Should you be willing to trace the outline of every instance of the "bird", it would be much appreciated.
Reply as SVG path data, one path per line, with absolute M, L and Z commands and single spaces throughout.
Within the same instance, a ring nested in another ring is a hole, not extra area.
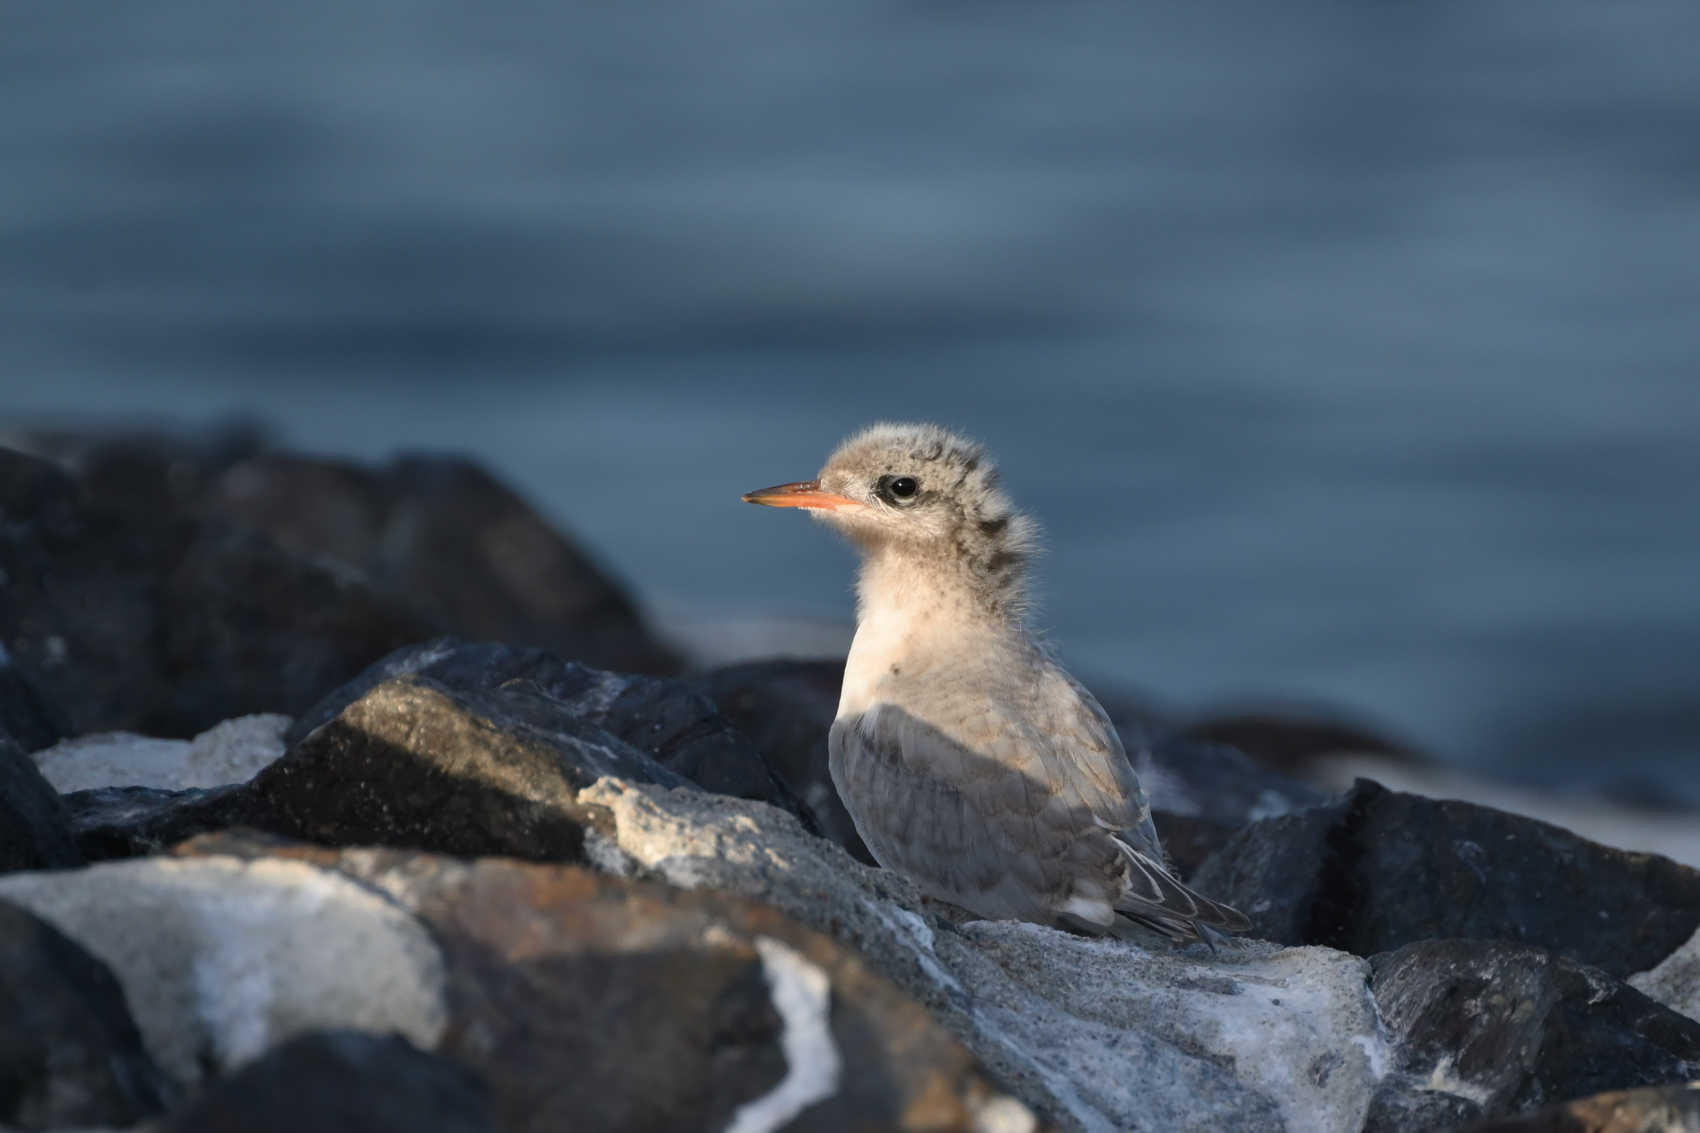
M 1152 931 L 1178 944 L 1216 943 L 1251 926 L 1244 914 L 1189 890 L 1167 867 L 1146 795 L 1105 710 L 1029 626 L 1028 573 L 1039 543 L 1037 521 L 1014 507 L 984 446 L 933 424 L 878 423 L 853 434 L 832 453 L 817 477 L 745 493 L 746 503 L 802 509 L 844 535 L 859 553 L 857 623 L 829 741 L 829 772 L 858 832 L 879 865 L 913 879 L 925 894 L 984 919 L 1026 921 L 1098 936 L 1135 937 Z

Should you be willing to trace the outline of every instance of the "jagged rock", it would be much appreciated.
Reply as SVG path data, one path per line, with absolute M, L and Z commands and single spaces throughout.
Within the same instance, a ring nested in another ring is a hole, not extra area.
M 236 805 L 237 820 L 266 830 L 332 845 L 381 844 L 468 855 L 503 854 L 534 860 L 584 860 L 586 832 L 598 819 L 576 799 L 579 791 L 607 774 L 673 786 L 689 786 L 684 779 L 529 686 L 457 691 L 425 675 L 406 675 L 376 685 L 253 779 Z
M 798 814 L 806 813 L 784 783 L 775 777 L 750 741 L 722 717 L 708 698 L 679 680 L 603 672 L 564 660 L 548 651 L 496 643 L 470 643 L 446 638 L 396 651 L 377 662 L 316 705 L 297 722 L 285 738 L 292 743 L 309 734 L 375 685 L 408 674 L 419 674 L 454 690 L 481 694 L 524 685 L 540 695 L 531 702 L 541 711 L 552 701 L 566 728 L 590 723 L 650 756 L 656 763 L 712 792 L 769 802 Z
M 217 1082 L 165 1125 L 164 1133 L 361 1133 L 495 1133 L 485 1086 L 470 1070 L 451 1060 L 420 1051 L 398 1036 L 383 1037 L 347 1031 L 324 1031 L 300 1036 L 276 1047 L 229 1078 Z
M 1519 941 L 1544 947 L 1622 978 L 1659 963 L 1700 927 L 1700 873 L 1659 856 L 1626 852 L 1593 843 L 1552 825 L 1485 807 L 1388 791 L 1362 779 L 1336 804 L 1253 823 L 1207 861 L 1190 881 L 1200 892 L 1238 907 L 1252 919 L 1256 935 L 1286 944 L 1320 944 L 1368 957 L 1418 940 L 1452 938 Z
M 604 780 L 580 796 L 607 808 L 626 868 L 656 875 L 680 887 L 718 890 L 772 905 L 859 950 L 868 962 L 921 1002 L 1027 1104 L 1063 1128 L 1085 1130 L 1265 1131 L 1359 1133 L 1386 1052 L 1366 982 L 1367 962 L 1330 950 L 1250 944 L 1213 955 L 1201 946 L 1188 954 L 1111 940 L 1093 940 L 1017 922 L 956 922 L 948 909 L 923 900 L 906 878 L 860 865 L 832 843 L 809 837 L 789 815 L 740 800 Z
M 0 872 L 31 869 L 47 869 L 78 866 L 84 863 L 72 837 L 70 816 L 54 789 L 41 774 L 35 764 L 6 733 L 0 731 Z
M 1692 1019 L 1700 1020 L 1700 929 L 1696 934 L 1652 969 L 1628 976 L 1626 982 L 1655 1000 Z
M 63 794 L 112 788 L 143 787 L 163 791 L 202 789 L 244 782 L 284 753 L 283 734 L 292 721 L 281 714 L 259 714 L 224 721 L 189 741 L 153 738 L 122 732 L 92 734 L 64 741 L 35 753 L 32 757 L 54 789 Z
M 0 877 L 0 898 L 39 916 L 101 961 L 121 983 L 147 1050 L 159 1067 L 181 1084 L 194 1085 L 209 1069 L 228 1072 L 256 1058 L 276 1042 L 306 1031 L 329 1028 L 401 1033 L 421 1047 L 435 1046 L 444 1023 L 442 958 L 425 929 L 391 901 L 345 877 L 297 861 L 157 858 L 99 864 L 80 871 L 11 874 Z
M 1464 1116 L 1493 1118 L 1532 1111 L 1545 1104 L 1607 1090 L 1683 1081 L 1700 1075 L 1700 1023 L 1681 1016 L 1603 972 L 1535 947 L 1496 941 L 1432 939 L 1372 959 L 1372 987 L 1395 1054 L 1395 1067 L 1405 1078 L 1384 1083 L 1384 1089 L 1414 1082 L 1426 1093 L 1446 1093 L 1476 1107 Z M 1436 1125 L 1393 1123 L 1388 1113 L 1375 1113 L 1365 1133 L 1425 1133 Z
M 148 1057 L 126 1005 L 123 991 L 108 969 L 51 925 L 12 904 L 0 900 L 0 1126 L 33 1130 L 95 1125 L 128 1126 L 166 1109 L 174 1099 L 174 1087 Z
M 1459 1133 L 1691 1133 L 1700 1127 L 1700 1091 L 1692 1082 L 1653 1088 L 1610 1092 L 1552 1107 L 1524 1116 L 1471 1124 Z
M 459 692 L 425 676 L 409 675 L 377 684 L 244 784 L 210 790 L 172 792 L 129 787 L 80 792 L 66 797 L 78 843 L 92 859 L 149 853 L 194 835 L 237 825 L 330 845 L 388 845 L 467 855 L 498 854 L 545 861 L 582 860 L 595 849 L 585 839 L 604 819 L 577 801 L 577 792 L 606 774 L 682 787 L 689 782 L 527 684 Z
M 4 644 L 0 642 L 0 731 L 10 736 L 27 753 L 48 747 L 70 734 L 70 721 L 63 709 L 53 703 L 22 673 L 12 664 L 10 655 Z M 0 580 L 0 588 L 4 588 L 5 580 Z
M 405 456 L 376 471 L 344 462 L 268 453 L 223 470 L 196 502 L 200 514 L 217 516 L 263 532 L 300 555 L 330 557 L 354 566 L 381 585 L 439 614 L 448 628 L 458 635 L 538 646 L 596 665 L 627 671 L 667 674 L 678 670 L 679 660 L 650 637 L 629 598 L 583 554 L 516 495 L 476 465 L 461 458 Z
M 751 739 L 766 763 L 808 807 L 824 836 L 838 843 L 864 864 L 875 865 L 832 781 L 828 767 L 828 735 L 837 711 L 843 672 L 843 662 L 778 660 L 725 666 L 697 678 L 697 682 L 733 726 Z

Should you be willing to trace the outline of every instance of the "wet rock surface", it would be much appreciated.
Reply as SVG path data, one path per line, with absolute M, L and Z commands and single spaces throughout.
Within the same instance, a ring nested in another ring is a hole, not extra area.
M 4 732 L 0 732 L 0 873 L 15 870 L 81 866 L 83 859 L 73 839 L 70 815 L 54 788 L 42 775 L 33 760 Z
M 1610 849 L 1548 824 L 1480 806 L 1399 793 L 1364 780 L 1337 803 L 1248 825 L 1205 863 L 1191 881 L 1201 892 L 1239 907 L 1252 919 L 1256 934 L 1287 944 L 1321 944 L 1367 957 L 1425 939 L 1465 938 L 1518 941 L 1543 947 L 1622 978 L 1660 963 L 1700 928 L 1700 873 L 1664 858 Z
M 422 1052 L 398 1036 L 383 1037 L 356 1032 L 325 1031 L 307 1034 L 284 1043 L 230 1077 L 215 1084 L 165 1125 L 165 1133 L 295 1133 L 304 1129 L 324 1133 L 495 1133 L 485 1086 L 469 1069 L 450 1059 Z
M 445 638 L 394 652 L 331 693 L 297 722 L 285 737 L 292 743 L 301 740 L 381 682 L 415 674 L 468 695 L 528 696 L 534 720 L 558 719 L 563 727 L 593 726 L 642 752 L 660 766 L 713 792 L 772 803 L 802 816 L 805 812 L 790 789 L 772 773 L 759 750 L 696 689 L 678 680 L 605 672 L 567 661 L 546 650 Z M 660 781 L 640 773 L 641 781 Z
M 1426 1112 L 1410 1113 L 1411 1106 L 1379 1105 L 1372 1113 L 1365 1133 L 1410 1133 L 1448 1127 L 1434 1121 L 1434 1109 L 1449 1110 L 1448 1118 L 1498 1117 L 1528 1112 L 1551 1102 L 1593 1093 L 1700 1078 L 1700 1022 L 1682 1016 L 1603 972 L 1534 947 L 1496 941 L 1442 940 L 1416 943 L 1373 959 L 1371 985 L 1394 1052 L 1396 1073 L 1383 1082 L 1382 1093 L 1419 1093 Z
M 0 1126 L 31 1130 L 98 1125 L 127 1126 L 165 1110 L 176 1100 L 175 1088 L 148 1056 L 126 1004 L 123 989 L 105 966 L 52 926 L 11 903 L 0 900 Z

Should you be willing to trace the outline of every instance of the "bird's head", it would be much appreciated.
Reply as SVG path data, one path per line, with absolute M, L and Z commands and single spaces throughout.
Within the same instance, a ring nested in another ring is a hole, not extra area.
M 744 501 L 766 505 L 804 508 L 843 533 L 865 551 L 892 550 L 914 557 L 958 564 L 986 577 L 1017 576 L 1034 548 L 1036 531 L 1032 520 L 1018 512 L 1000 486 L 995 466 L 979 444 L 933 425 L 884 423 L 870 426 L 843 442 L 827 461 L 816 480 L 786 484 L 745 494 Z

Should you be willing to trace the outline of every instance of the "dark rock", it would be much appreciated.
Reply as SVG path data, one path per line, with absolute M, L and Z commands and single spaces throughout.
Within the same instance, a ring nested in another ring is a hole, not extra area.
M 824 836 L 838 843 L 864 863 L 875 865 L 832 781 L 828 765 L 828 735 L 837 711 L 844 666 L 842 662 L 777 660 L 727 666 L 700 676 L 695 682 L 710 697 L 729 722 L 752 741 L 768 766 L 808 806 Z
M 50 925 L 9 903 L 0 902 L 0 1125 L 29 1130 L 85 1126 L 128 1126 L 166 1109 L 174 1100 L 174 1087 L 147 1055 L 119 985 L 107 968 Z
M 356 571 L 290 554 L 260 535 L 187 518 L 172 509 L 171 463 L 156 454 L 95 450 L 81 455 L 88 479 L 80 483 L 47 461 L 0 449 L 0 572 L 0 634 L 22 675 L 69 711 L 70 732 L 129 730 L 158 735 L 191 736 L 231 716 L 268 710 L 296 714 L 385 652 L 436 633 L 437 622 L 369 585 Z
M 1609 1092 L 1541 1110 L 1524 1116 L 1482 1122 L 1465 1127 L 1460 1133 L 1691 1133 L 1700 1127 L 1700 1090 L 1692 1084 L 1685 1083 L 1652 1088 Z
M 1196 816 L 1178 815 L 1153 808 L 1152 816 L 1162 847 L 1173 869 L 1183 881 L 1190 877 L 1210 855 L 1230 842 L 1240 827 Z
M 26 752 L 41 750 L 70 735 L 70 719 L 63 709 L 49 699 L 21 672 L 14 667 L 4 645 L 0 643 L 0 731 L 10 736 Z
M 530 689 L 455 690 L 427 676 L 407 675 L 378 684 L 234 792 L 226 815 L 238 823 L 330 845 L 381 844 L 467 855 L 501 854 L 533 860 L 578 860 L 583 858 L 585 828 L 596 823 L 592 809 L 577 803 L 577 791 L 606 775 L 675 787 L 691 785 L 641 752 Z
M 1361 779 L 1352 791 L 1335 804 L 1252 824 L 1203 864 L 1190 882 L 1203 893 L 1238 907 L 1252 919 L 1255 934 L 1286 944 L 1320 944 L 1368 956 L 1421 940 L 1452 938 L 1519 941 L 1544 947 L 1620 978 L 1653 967 L 1700 928 L 1700 872 L 1655 855 L 1632 853 L 1595 844 L 1556 826 L 1478 805 L 1393 792 Z
M 1486 1119 L 1527 1112 L 1549 1103 L 1608 1090 L 1683 1081 L 1700 1075 L 1700 1023 L 1674 1012 L 1600 971 L 1539 948 L 1496 941 L 1432 939 L 1372 958 L 1372 988 L 1403 1083 L 1420 1083 L 1424 1093 L 1447 1093 L 1475 1106 Z M 1365 1133 L 1412 1133 L 1433 1128 L 1431 1111 L 1420 1124 L 1393 1119 L 1414 1116 L 1382 1105 Z
M 165 1125 L 166 1133 L 362 1133 L 494 1133 L 486 1087 L 472 1071 L 452 1060 L 420 1051 L 401 1037 L 330 1031 L 302 1035 L 277 1047 L 228 1078 L 214 1085 Z
M 374 588 L 357 572 L 328 561 L 294 556 L 259 534 L 212 524 L 200 526 L 164 582 L 162 598 L 162 661 L 172 693 L 167 707 L 143 726 L 154 734 L 193 735 L 225 719 L 261 712 L 278 712 L 296 717 L 379 657 L 399 647 L 431 636 L 437 628 L 435 620 Z
M 775 777 L 751 742 L 728 722 L 704 695 L 678 680 L 602 672 L 565 660 L 545 650 L 493 643 L 469 643 L 447 638 L 400 650 L 380 660 L 300 717 L 285 738 L 296 743 L 375 685 L 410 673 L 425 676 L 449 688 L 475 694 L 522 686 L 529 687 L 540 697 L 531 702 L 538 711 L 593 724 L 648 755 L 662 766 L 715 793 L 767 802 L 811 820 L 785 784 Z
M 1260 768 L 1286 776 L 1303 779 L 1319 757 L 1346 753 L 1391 756 L 1414 763 L 1422 760 L 1403 747 L 1356 724 L 1337 719 L 1280 712 L 1248 712 L 1198 720 L 1178 730 L 1180 737 L 1191 742 L 1229 746 L 1243 753 Z
M 28 755 L 6 733 L 0 733 L 0 871 L 77 867 L 84 863 L 72 835 L 70 817 L 59 797 Z
M 245 784 L 202 791 L 158 791 L 141 788 L 109 788 L 66 795 L 78 843 L 92 859 L 149 854 L 198 834 L 238 825 L 327 845 L 386 845 L 465 855 L 500 854 L 535 860 L 583 860 L 585 830 L 600 821 L 595 809 L 577 803 L 577 792 L 605 775 L 674 787 L 692 787 L 690 782 L 528 685 L 456 691 L 426 676 L 410 674 L 378 683 Z
M 168 699 L 168 685 L 160 662 L 159 579 L 174 550 L 173 535 L 153 519 L 136 519 L 86 506 L 73 479 L 48 461 L 0 448 L 0 596 L 0 637 L 18 670 L 69 713 L 72 732 L 136 729 Z
M 627 671 L 666 674 L 678 671 L 679 659 L 649 636 L 630 599 L 581 552 L 516 495 L 475 464 L 459 458 L 407 456 L 378 471 L 343 462 L 274 454 L 256 457 L 225 470 L 199 499 L 198 510 L 263 532 L 298 555 L 331 557 L 359 569 L 378 584 L 438 614 L 456 635 L 538 646 L 593 664 Z
M 213 789 L 166 790 L 142 787 L 111 787 L 73 792 L 60 797 L 68 815 L 71 834 L 84 859 L 91 862 L 152 854 L 206 831 L 221 828 L 237 821 L 242 798 L 237 784 Z

